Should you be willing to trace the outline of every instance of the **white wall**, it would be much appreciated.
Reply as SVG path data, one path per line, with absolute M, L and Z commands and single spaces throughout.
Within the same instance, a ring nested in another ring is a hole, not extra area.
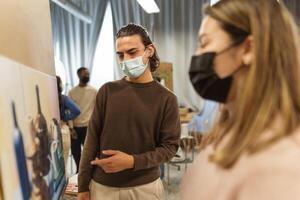
M 52 41 L 49 0 L 0 0 L 0 54 L 10 58 L 18 62 L 48 74 L 55 75 Z

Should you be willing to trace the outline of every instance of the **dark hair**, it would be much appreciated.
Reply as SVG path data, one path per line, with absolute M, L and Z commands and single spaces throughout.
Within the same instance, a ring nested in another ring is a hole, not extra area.
M 144 45 L 146 47 L 152 44 L 153 44 L 146 29 L 140 25 L 132 23 L 127 24 L 129 25 L 124 26 L 117 32 L 116 37 L 117 39 L 123 37 L 135 35 L 139 35 L 141 38 L 142 42 Z M 150 68 L 151 72 L 153 72 L 159 67 L 160 59 L 157 53 L 156 48 L 155 51 L 152 57 L 151 56 L 149 61 L 150 63 Z
M 58 76 L 56 76 L 57 83 L 58 93 L 61 93 L 63 91 L 60 89 L 63 89 L 59 86 L 62 84 L 61 78 Z
M 87 70 L 89 70 L 85 67 L 80 67 L 77 71 L 77 75 L 79 76 L 82 71 Z
M 61 110 L 62 102 L 62 91 L 60 86 L 62 82 L 60 77 L 58 76 L 56 76 L 57 83 L 58 93 L 59 107 Z

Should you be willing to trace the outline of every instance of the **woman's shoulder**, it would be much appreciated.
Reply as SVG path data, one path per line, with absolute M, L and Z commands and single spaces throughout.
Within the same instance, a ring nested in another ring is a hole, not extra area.
M 285 182 L 292 177 L 298 178 L 297 182 L 300 184 L 300 129 L 297 129 L 293 134 L 287 137 L 280 139 L 264 149 L 255 153 L 245 153 L 239 160 L 234 167 L 235 168 L 234 173 L 240 174 L 240 183 L 246 182 L 247 183 L 251 182 L 251 180 L 259 185 L 266 181 L 270 183 L 270 185 L 272 181 L 275 185 L 279 181 Z
M 240 197 L 247 197 L 246 199 L 254 198 L 256 194 L 257 199 L 296 199 L 300 198 L 300 190 L 298 189 L 300 186 L 300 132 L 298 129 L 292 136 L 286 137 L 279 140 L 264 150 L 256 153 L 242 156 L 234 168 L 233 173 L 238 180 L 234 180 L 235 189 L 234 191 L 238 192 Z M 262 191 L 257 195 L 257 191 Z
M 189 193 L 194 192 L 203 199 L 216 199 L 222 195 L 222 199 L 239 199 L 235 197 L 237 195 L 242 199 L 278 199 L 273 197 L 280 197 L 279 199 L 300 199 L 300 190 L 298 189 L 300 186 L 300 129 L 295 131 L 295 133 L 288 137 L 283 138 L 262 150 L 252 154 L 244 153 L 236 163 L 230 169 L 225 169 L 212 162 L 209 161 L 209 157 L 214 151 L 211 145 L 207 146 L 197 157 L 195 161 L 186 174 L 183 180 L 181 189 L 183 194 L 184 199 L 194 199 L 194 196 Z M 283 196 L 287 196 L 292 198 L 280 198 Z M 218 194 L 212 194 L 217 190 Z M 207 186 L 203 189 L 202 185 Z
M 247 160 L 248 159 L 253 166 L 251 167 L 258 168 L 271 167 L 289 168 L 296 166 L 298 167 L 300 174 L 300 128 L 297 128 L 294 133 L 289 136 L 282 138 L 275 142 L 265 149 L 253 154 L 247 154 L 243 157 Z

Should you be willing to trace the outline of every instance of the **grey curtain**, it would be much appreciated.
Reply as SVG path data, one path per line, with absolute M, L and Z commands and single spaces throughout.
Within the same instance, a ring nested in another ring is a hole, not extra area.
M 149 33 L 157 48 L 161 61 L 174 63 L 173 64 L 174 91 L 178 98 L 180 103 L 188 106 L 201 109 L 202 104 L 202 100 L 195 92 L 191 85 L 188 75 L 188 71 L 191 57 L 195 51 L 197 43 L 197 35 L 202 17 L 202 7 L 205 3 L 209 3 L 209 0 L 155 0 L 160 9 L 160 12 L 156 14 L 148 14 L 137 4 L 136 0 L 111 0 L 114 25 L 114 33 L 122 26 L 131 22 L 137 23 L 143 25 L 148 29 Z M 116 63 L 116 78 L 120 78 L 122 75 Z
M 289 10 L 293 15 L 299 27 L 300 23 L 300 1 L 298 0 L 283 0 L 284 3 Z
M 102 24 L 108 0 L 72 0 L 71 2 L 75 4 L 84 12 L 88 13 L 92 18 L 92 23 L 88 24 L 80 20 L 54 3 L 52 1 L 50 4 L 53 36 L 54 48 L 55 54 L 58 54 L 60 59 L 63 63 L 65 67 L 67 74 L 67 82 L 74 86 L 77 82 L 76 76 L 76 71 L 79 67 L 83 66 L 87 67 L 92 70 L 94 54 Z

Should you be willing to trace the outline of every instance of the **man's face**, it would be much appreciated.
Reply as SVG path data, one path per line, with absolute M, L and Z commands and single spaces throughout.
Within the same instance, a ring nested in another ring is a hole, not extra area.
M 83 70 L 79 73 L 79 77 L 80 81 L 84 83 L 88 83 L 90 78 L 90 75 L 89 70 Z
M 116 41 L 116 49 L 118 57 L 119 62 L 122 62 L 128 60 L 133 59 L 140 56 L 143 56 L 143 62 L 146 63 L 148 59 L 149 55 L 145 55 L 148 53 L 151 53 L 149 52 L 145 52 L 145 48 L 146 48 L 142 42 L 141 37 L 138 35 L 133 35 L 131 36 L 127 36 L 118 38 Z

